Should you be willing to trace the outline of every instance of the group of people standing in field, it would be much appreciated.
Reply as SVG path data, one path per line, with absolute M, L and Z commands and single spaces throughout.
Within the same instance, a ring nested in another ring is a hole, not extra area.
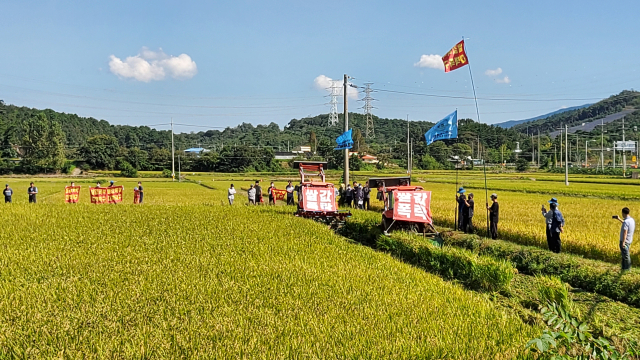
M 37 201 L 38 188 L 36 187 L 35 186 L 33 182 L 31 182 L 29 188 L 27 189 L 29 201 L 29 203 L 36 203 Z M 5 199 L 5 203 L 12 203 L 13 191 L 10 187 L 9 184 L 6 184 L 3 193 Z
M 561 253 L 561 236 L 564 232 L 565 224 L 565 220 L 563 215 L 559 208 L 558 200 L 555 197 L 548 200 L 549 210 L 542 204 L 541 213 L 545 220 L 545 231 L 549 250 L 555 253 Z M 622 260 L 621 265 L 623 271 L 629 270 L 631 266 L 630 248 L 635 230 L 635 220 L 631 217 L 629 208 L 625 207 L 621 210 L 622 216 L 614 215 L 612 218 L 620 222 L 621 226 L 619 237 L 619 246 Z M 465 196 L 466 191 L 463 187 L 459 187 L 456 195 L 457 209 L 457 221 L 456 226 L 457 230 L 472 233 L 474 232 L 473 221 L 475 206 L 473 192 Z M 498 239 L 499 204 L 497 198 L 497 194 L 493 193 L 491 196 L 491 205 L 485 204 L 489 213 L 489 231 L 492 239 Z
M 260 185 L 260 181 L 255 181 L 255 184 L 251 184 L 247 192 L 247 196 L 249 205 L 256 205 L 264 203 L 263 192 L 262 188 Z M 268 201 L 269 205 L 275 205 L 275 194 L 273 190 L 276 190 L 275 185 L 272 181 L 267 190 L 268 197 Z M 233 205 L 237 192 L 233 184 L 231 184 L 228 190 L 228 199 L 229 205 Z
M 371 190 L 368 184 L 363 185 L 354 181 L 353 184 L 353 188 L 349 183 L 345 189 L 343 184 L 341 185 L 340 192 L 340 204 L 346 206 L 358 209 L 363 209 L 370 210 L 370 202 Z
M 34 184 L 34 182 L 30 182 L 30 185 L 27 190 L 29 203 L 36 203 L 37 201 L 38 188 Z M 5 203 L 12 203 L 13 195 L 13 191 L 7 183 L 3 192 Z M 143 204 L 144 192 L 140 180 L 137 185 L 134 189 L 137 193 L 139 197 L 138 204 Z M 96 182 L 97 189 L 102 187 L 100 182 Z M 114 181 L 110 181 L 110 187 L 114 187 Z M 71 182 L 71 187 L 75 187 L 75 182 Z

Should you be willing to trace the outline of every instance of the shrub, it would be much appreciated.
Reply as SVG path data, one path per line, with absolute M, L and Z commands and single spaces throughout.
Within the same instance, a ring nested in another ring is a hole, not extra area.
M 520 172 L 525 172 L 525 171 L 529 170 L 530 165 L 528 160 L 524 158 L 519 158 L 516 162 L 516 170 Z
M 121 164 L 121 175 L 125 177 L 133 178 L 138 176 L 137 170 L 130 164 L 128 162 L 124 161 Z

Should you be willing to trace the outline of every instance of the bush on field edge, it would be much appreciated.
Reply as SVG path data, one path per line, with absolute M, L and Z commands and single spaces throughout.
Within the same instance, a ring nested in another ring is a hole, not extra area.
M 481 238 L 476 235 L 467 235 L 449 231 L 442 233 L 444 244 L 470 250 L 479 254 L 510 261 L 521 273 L 532 275 L 540 275 L 557 276 L 563 281 L 574 287 L 599 294 L 636 307 L 640 307 L 640 274 L 633 271 L 625 274 L 621 274 L 620 267 L 600 261 L 587 259 L 571 254 L 556 254 L 540 248 L 520 245 L 504 241 Z
M 429 272 L 437 274 L 445 278 L 458 280 L 470 289 L 485 291 L 502 291 L 508 289 L 510 283 L 516 272 L 515 268 L 510 263 L 489 257 L 480 256 L 468 250 L 449 247 L 440 248 L 415 236 L 400 232 L 394 233 L 390 236 L 382 235 L 378 222 L 374 217 L 357 221 L 349 221 L 339 230 L 342 235 L 355 241 L 378 249 L 387 252 L 403 261 L 419 267 Z

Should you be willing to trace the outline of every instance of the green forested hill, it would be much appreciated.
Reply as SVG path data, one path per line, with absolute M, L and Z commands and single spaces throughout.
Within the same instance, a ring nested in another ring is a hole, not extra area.
M 552 132 L 561 126 L 568 125 L 569 127 L 580 124 L 603 118 L 606 116 L 619 112 L 627 108 L 636 108 L 640 109 L 640 92 L 625 90 L 618 94 L 610 97 L 585 108 L 578 109 L 565 112 L 541 119 L 514 126 L 513 129 L 520 132 L 525 132 L 529 129 L 543 133 L 548 133 Z

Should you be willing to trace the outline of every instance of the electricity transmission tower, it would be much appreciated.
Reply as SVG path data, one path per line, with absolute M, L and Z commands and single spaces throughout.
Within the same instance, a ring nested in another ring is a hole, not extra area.
M 371 103 L 374 99 L 370 95 L 372 91 L 370 87 L 371 83 L 365 83 L 365 90 L 364 88 L 365 96 L 363 99 L 365 103 L 364 104 L 363 108 L 365 112 L 366 120 L 366 133 L 365 135 L 367 139 L 371 139 L 375 138 L 374 126 L 371 111 L 373 107 Z
M 340 94 L 340 88 L 337 81 L 333 80 L 331 82 L 331 89 L 330 87 L 331 92 L 330 96 L 332 97 L 330 102 L 331 108 L 329 116 L 328 126 L 336 126 L 338 123 L 338 112 L 337 107 L 338 101 L 338 97 Z

